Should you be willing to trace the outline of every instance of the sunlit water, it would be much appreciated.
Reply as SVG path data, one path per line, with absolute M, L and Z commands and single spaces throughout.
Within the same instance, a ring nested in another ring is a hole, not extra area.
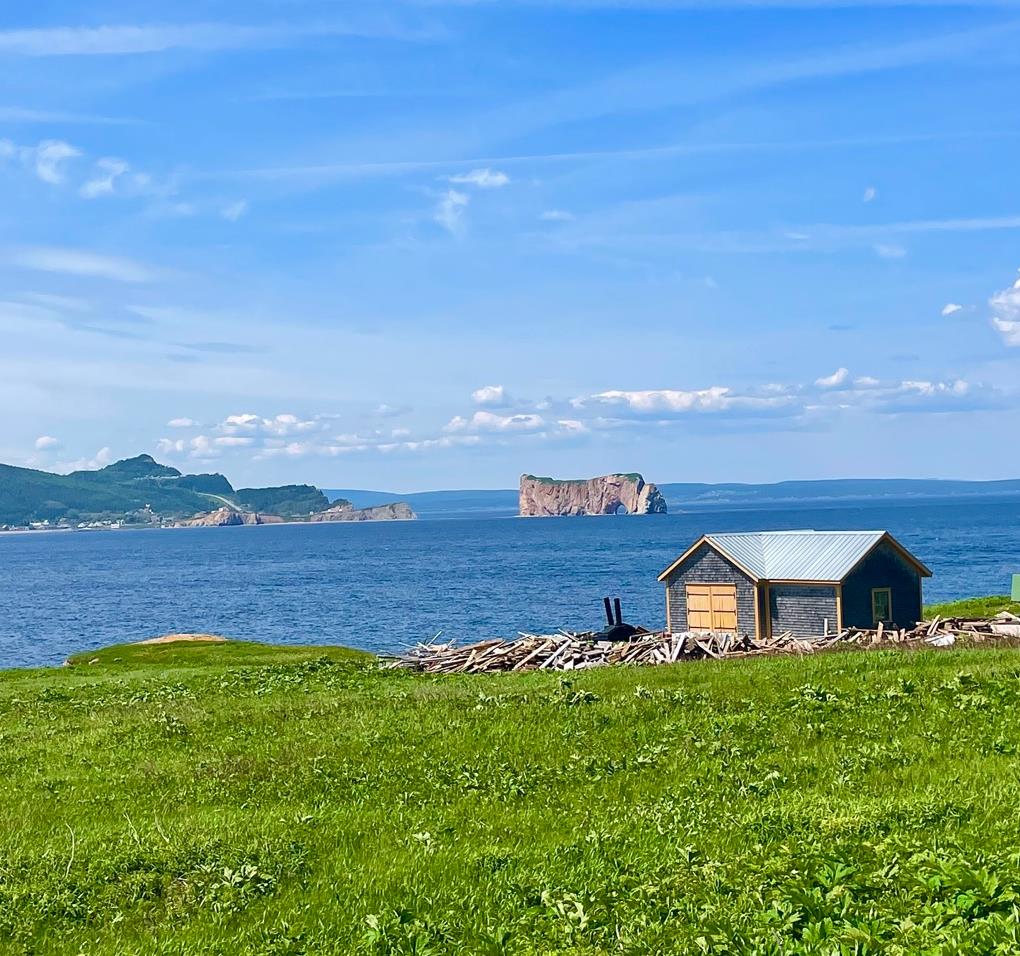
M 461 640 L 600 625 L 602 595 L 621 596 L 627 621 L 661 627 L 665 615 L 658 573 L 702 532 L 796 528 L 889 529 L 936 572 L 926 586 L 926 600 L 1008 591 L 1010 572 L 1020 572 L 1020 502 L 1004 502 L 958 502 L 705 512 L 665 516 L 529 520 L 492 518 L 363 524 L 325 524 L 177 530 L 0 535 L 0 667 L 57 664 L 72 652 L 172 632 L 202 631 L 277 643 L 338 643 L 375 651 L 393 650 L 438 633 Z

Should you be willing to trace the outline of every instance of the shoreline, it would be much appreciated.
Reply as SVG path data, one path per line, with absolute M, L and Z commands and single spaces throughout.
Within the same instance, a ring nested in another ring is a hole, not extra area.
M 405 524 L 424 519 L 416 518 L 389 519 L 385 518 L 363 519 L 356 521 L 324 521 L 286 520 L 253 524 L 227 525 L 163 525 L 75 528 L 69 527 L 9 529 L 0 530 L 0 535 L 46 535 L 60 533 L 92 533 L 115 532 L 219 530 L 245 528 L 259 528 L 303 525 L 310 526 L 314 525 Z

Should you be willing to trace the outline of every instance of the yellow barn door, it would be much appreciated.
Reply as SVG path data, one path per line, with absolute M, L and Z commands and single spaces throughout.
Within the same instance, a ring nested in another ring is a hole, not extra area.
M 736 586 L 732 584 L 710 585 L 687 584 L 686 588 L 688 629 L 694 631 L 720 631 L 735 632 L 737 627 L 736 606 Z

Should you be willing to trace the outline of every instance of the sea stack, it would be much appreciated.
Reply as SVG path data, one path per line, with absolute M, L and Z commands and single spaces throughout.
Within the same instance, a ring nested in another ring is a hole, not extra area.
M 663 514 L 667 512 L 666 501 L 654 484 L 646 483 L 639 473 L 609 475 L 585 480 L 564 480 L 526 475 L 521 476 L 519 514 L 526 517 L 609 515 L 624 513 L 630 515 Z

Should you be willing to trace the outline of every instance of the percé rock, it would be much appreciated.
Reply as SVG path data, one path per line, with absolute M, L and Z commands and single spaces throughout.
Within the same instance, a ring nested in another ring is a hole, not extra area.
M 586 480 L 563 480 L 525 475 L 521 476 L 519 515 L 524 516 L 572 516 L 617 514 L 623 509 L 628 514 L 663 514 L 667 512 L 666 501 L 654 484 L 646 483 L 640 474 L 615 474 Z
M 262 514 L 250 512 L 241 512 L 227 507 L 223 507 L 217 510 L 197 515 L 195 517 L 177 522 L 176 527 L 223 527 L 245 525 L 257 525 L 275 523 L 279 523 L 283 520 L 279 516 Z
M 406 502 L 397 502 L 365 508 L 356 508 L 348 501 L 342 501 L 337 503 L 329 509 L 310 515 L 307 521 L 314 522 L 401 520 L 413 520 L 418 517 Z

